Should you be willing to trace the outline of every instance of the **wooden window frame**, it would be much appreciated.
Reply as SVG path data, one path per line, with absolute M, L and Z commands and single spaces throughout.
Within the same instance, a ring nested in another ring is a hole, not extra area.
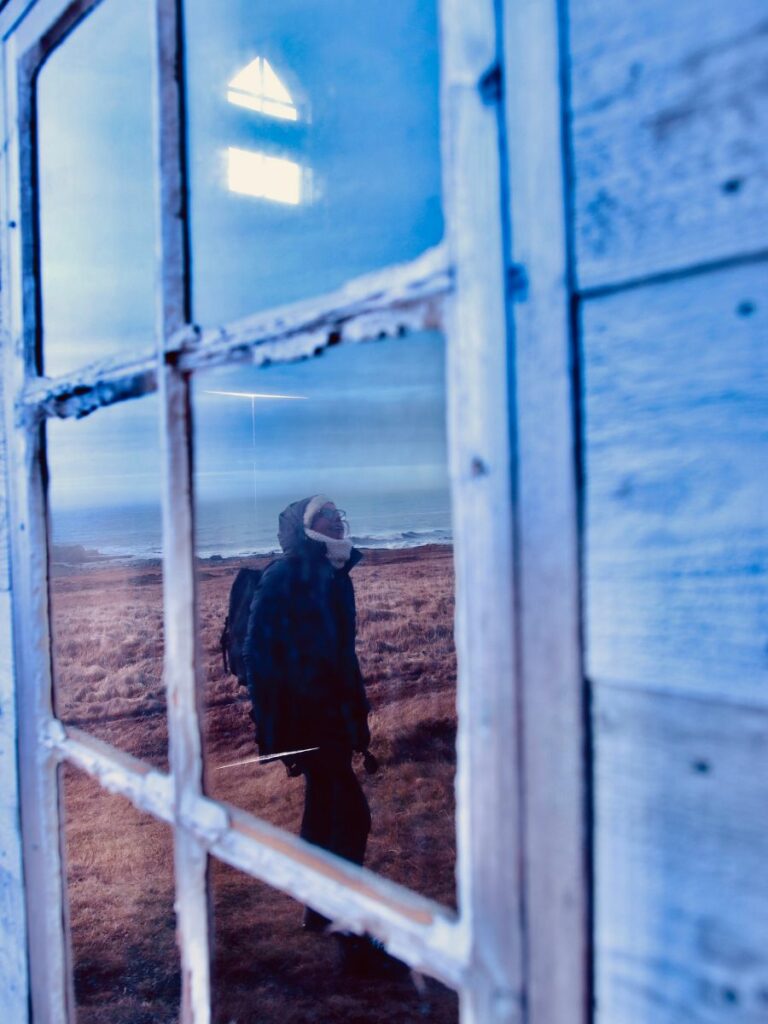
M 335 918 L 380 937 L 394 954 L 459 991 L 462 1024 L 586 1024 L 591 1018 L 591 986 L 587 719 L 581 666 L 570 244 L 568 239 L 561 12 L 557 0 L 440 0 L 441 124 L 446 241 L 411 262 L 354 279 L 336 292 L 203 331 L 190 322 L 184 147 L 179 0 L 155 0 L 155 137 L 159 254 L 155 347 L 95 363 L 53 379 L 39 376 L 34 84 L 41 63 L 101 0 L 10 0 L 0 10 L 5 108 L 3 178 L 2 316 L 9 473 L 13 623 L 31 1013 L 36 1024 L 74 1020 L 60 847 L 59 764 L 68 761 L 173 827 L 184 1024 L 211 1019 L 206 859 L 214 855 Z M 292 360 L 328 344 L 439 326 L 447 335 L 448 432 L 456 575 L 456 643 L 458 659 L 457 872 L 459 915 L 203 794 L 193 534 L 191 372 L 232 361 Z M 75 417 L 154 390 L 161 400 L 165 654 L 170 770 L 167 775 L 57 720 L 53 712 L 49 626 L 44 421 L 50 417 Z

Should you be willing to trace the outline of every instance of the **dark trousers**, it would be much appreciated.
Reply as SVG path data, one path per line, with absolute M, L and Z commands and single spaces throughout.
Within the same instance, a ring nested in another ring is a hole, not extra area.
M 369 805 L 352 767 L 352 751 L 342 749 L 326 748 L 308 755 L 303 766 L 305 781 L 305 805 L 300 834 L 306 840 L 357 864 L 363 863 L 371 821 Z

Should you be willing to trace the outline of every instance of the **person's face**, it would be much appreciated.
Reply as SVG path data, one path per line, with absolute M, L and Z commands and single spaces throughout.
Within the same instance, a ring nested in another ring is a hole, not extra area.
M 342 539 L 345 534 L 345 524 L 343 513 L 337 508 L 333 502 L 328 502 L 316 513 L 311 525 L 311 529 L 328 537 L 334 539 Z

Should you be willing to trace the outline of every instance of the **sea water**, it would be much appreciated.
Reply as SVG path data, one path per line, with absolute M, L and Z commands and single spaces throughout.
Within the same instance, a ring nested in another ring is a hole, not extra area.
M 346 511 L 353 543 L 361 547 L 384 548 L 414 547 L 430 543 L 450 543 L 452 539 L 448 491 L 444 486 L 407 491 L 370 494 L 360 493 L 335 495 L 339 505 Z M 160 507 L 156 504 L 138 503 L 127 505 L 55 508 L 51 516 L 52 543 L 59 548 L 77 545 L 107 558 L 159 558 L 162 552 Z M 279 512 L 297 496 L 293 495 L 274 495 L 260 500 L 244 496 L 218 500 L 200 500 L 195 509 L 196 554 L 204 559 L 213 556 L 231 557 L 279 551 L 277 532 Z M 60 552 L 53 560 L 67 561 L 68 557 Z

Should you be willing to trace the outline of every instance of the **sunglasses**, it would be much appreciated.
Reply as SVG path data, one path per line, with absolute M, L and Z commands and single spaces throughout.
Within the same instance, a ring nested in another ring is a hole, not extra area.
M 316 514 L 320 517 L 325 518 L 332 520 L 337 518 L 342 521 L 346 521 L 346 510 L 338 509 L 322 509 Z

